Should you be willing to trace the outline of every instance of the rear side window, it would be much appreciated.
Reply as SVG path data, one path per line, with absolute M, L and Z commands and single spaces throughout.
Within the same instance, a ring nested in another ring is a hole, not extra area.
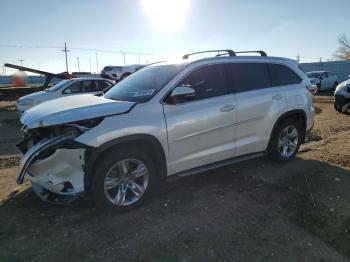
M 92 92 L 93 90 L 93 88 L 92 81 L 82 81 L 82 87 L 81 85 L 82 90 L 80 91 L 85 92 Z
M 236 92 L 242 92 L 260 89 L 267 88 L 271 86 L 269 74 L 267 65 L 263 63 L 237 63 L 235 64 L 231 64 L 232 75 L 234 76 L 234 84 Z
M 269 64 L 269 67 L 271 75 L 272 86 L 277 86 L 290 85 L 297 84 L 301 82 L 301 78 L 288 67 L 284 65 L 276 64 Z
M 218 65 L 212 65 L 206 66 L 196 69 L 184 78 L 177 86 L 188 86 L 194 89 L 196 93 L 195 100 L 197 100 L 224 95 L 228 93 L 227 82 L 225 71 L 225 65 L 220 64 Z

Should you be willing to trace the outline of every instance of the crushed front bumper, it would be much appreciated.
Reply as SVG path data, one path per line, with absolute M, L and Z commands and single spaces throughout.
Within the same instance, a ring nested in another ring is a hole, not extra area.
M 42 200 L 47 200 L 48 192 L 63 196 L 74 196 L 84 191 L 84 170 L 83 170 L 85 150 L 86 150 L 83 145 L 72 148 L 66 148 L 62 145 L 68 141 L 70 141 L 78 136 L 73 132 L 67 132 L 67 133 L 48 139 L 44 139 L 33 146 L 26 151 L 21 160 L 17 181 L 18 184 L 22 184 L 26 175 L 31 182 L 34 190 Z

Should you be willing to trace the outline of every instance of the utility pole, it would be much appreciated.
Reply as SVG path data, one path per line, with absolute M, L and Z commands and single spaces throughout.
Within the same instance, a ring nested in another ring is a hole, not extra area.
M 100 72 L 99 71 L 98 66 L 98 59 L 97 55 L 99 54 L 95 53 L 96 63 L 97 72 L 96 73 Z
M 126 56 L 125 52 L 122 51 L 124 50 L 120 50 L 121 54 L 122 52 L 124 63 L 125 66 L 126 64 Z
M 77 62 L 78 68 L 78 72 L 80 72 L 80 66 L 79 61 L 79 57 L 77 57 Z
M 23 61 L 25 60 L 22 59 L 17 60 L 21 63 L 21 66 L 23 66 Z
M 140 60 L 141 61 L 140 53 L 140 49 L 138 49 L 138 63 L 141 64 Z
M 66 72 L 69 73 L 68 70 L 68 64 L 67 53 L 71 50 L 67 50 L 66 43 L 65 41 L 64 49 L 60 51 L 63 51 L 65 53 L 66 67 Z
M 300 54 L 297 54 L 296 58 L 298 63 L 300 63 L 300 57 L 301 59 Z
M 89 63 L 90 73 L 92 73 L 91 68 L 91 58 L 89 58 Z

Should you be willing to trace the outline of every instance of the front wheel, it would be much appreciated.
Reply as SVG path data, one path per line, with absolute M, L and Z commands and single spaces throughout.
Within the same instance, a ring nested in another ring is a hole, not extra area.
M 301 143 L 302 135 L 300 122 L 293 119 L 287 119 L 278 125 L 271 139 L 269 147 L 269 152 L 270 156 L 274 161 L 281 162 L 286 162 L 294 158 L 298 151 Z
M 121 211 L 130 209 L 135 207 L 142 203 L 152 192 L 155 188 L 158 180 L 153 162 L 146 153 L 135 147 L 128 147 L 128 150 L 122 149 L 110 151 L 106 157 L 101 160 L 97 167 L 92 180 L 91 194 L 97 207 L 105 210 L 114 211 Z

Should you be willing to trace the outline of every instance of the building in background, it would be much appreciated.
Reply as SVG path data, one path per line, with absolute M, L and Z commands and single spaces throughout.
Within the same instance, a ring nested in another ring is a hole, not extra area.
M 350 78 L 349 76 L 350 74 L 350 61 L 328 61 L 326 62 L 322 62 L 304 63 L 300 63 L 300 65 L 301 69 L 305 72 L 316 71 L 328 71 L 334 73 L 338 76 L 339 82 L 342 82 Z

